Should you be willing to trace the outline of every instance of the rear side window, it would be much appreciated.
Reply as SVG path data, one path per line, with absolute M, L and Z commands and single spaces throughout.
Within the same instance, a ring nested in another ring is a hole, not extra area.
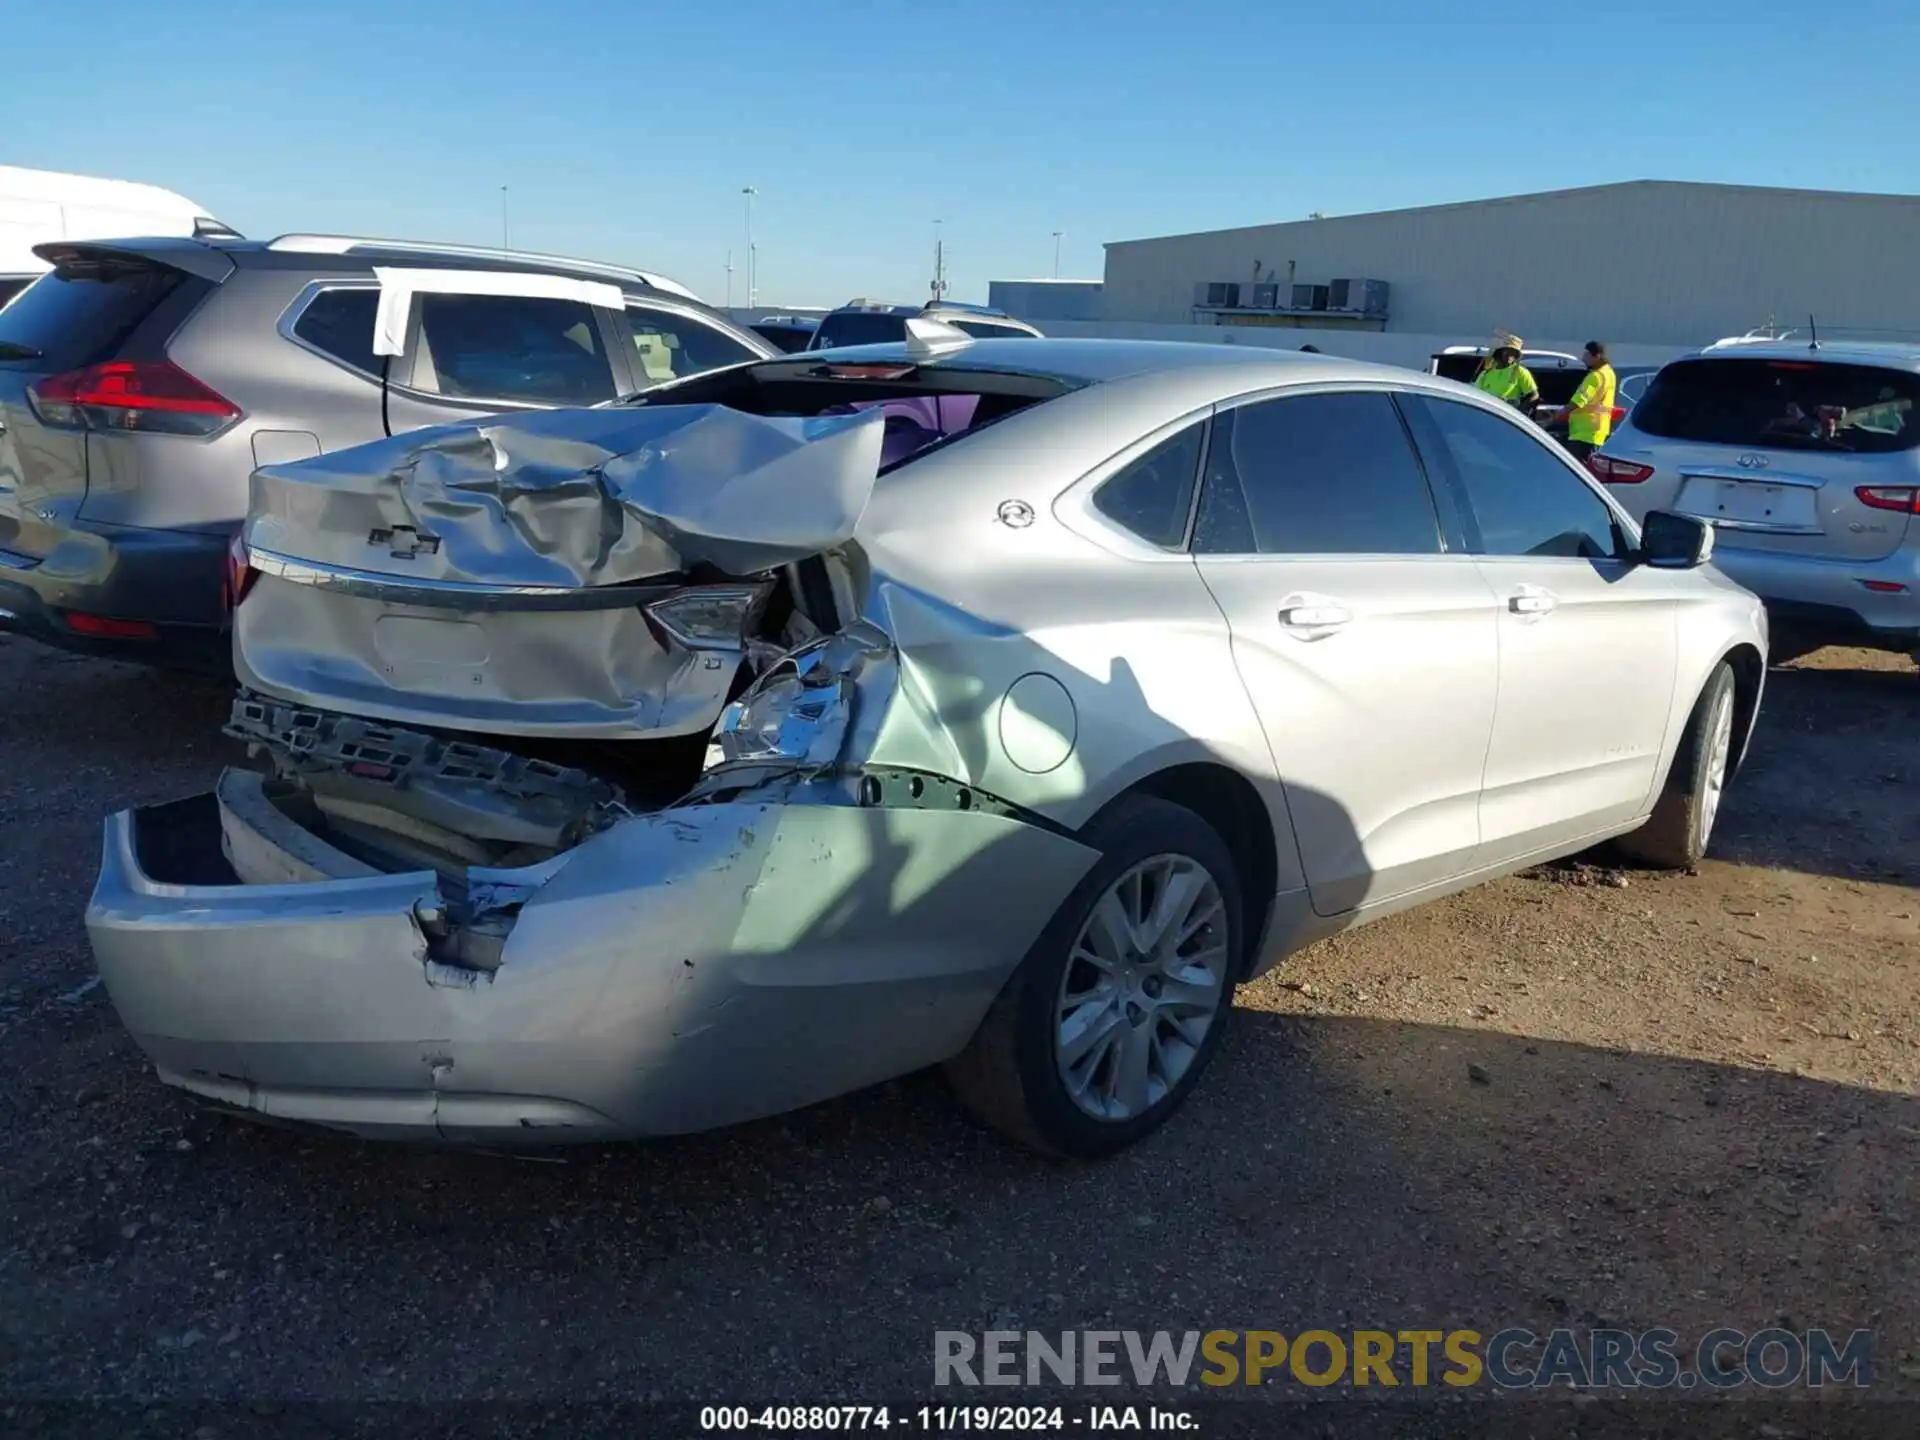
M 1381 392 L 1303 396 L 1265 401 L 1225 411 L 1215 419 L 1193 547 L 1197 553 L 1429 555 L 1442 552 L 1438 519 L 1426 479 L 1391 399 Z
M 734 338 L 713 327 L 674 312 L 630 305 L 626 312 L 635 347 L 634 368 L 636 380 L 642 387 L 682 378 L 725 366 L 763 358 Z
M 1920 398 L 1920 376 L 1903 371 L 1821 361 L 1774 360 L 1751 357 L 1678 361 L 1662 369 L 1633 409 L 1632 423 L 1641 432 L 1670 439 L 1748 447 L 1860 453 L 1883 453 L 1914 448 L 1920 441 L 1914 406 Z
M 1204 424 L 1194 424 L 1148 451 L 1101 484 L 1093 496 L 1094 507 L 1111 521 L 1151 544 L 1171 550 L 1180 548 L 1185 539 L 1202 446 Z
M 556 405 L 590 405 L 612 398 L 616 389 L 594 310 L 579 301 L 534 297 L 431 294 L 420 296 L 420 327 L 414 384 L 449 397 Z
M 1407 403 L 1424 407 L 1436 433 L 1452 471 L 1451 477 L 1478 528 L 1482 549 L 1486 555 L 1574 558 L 1612 558 L 1621 552 L 1621 543 L 1612 513 L 1603 500 L 1545 443 L 1517 425 L 1473 405 L 1424 397 Z
M 180 272 L 157 265 L 93 265 L 72 271 L 62 268 L 39 277 L 0 311 L 0 363 L 26 363 L 37 369 L 69 370 L 107 359 L 185 278 Z
M 337 288 L 322 291 L 308 303 L 293 327 L 293 333 L 301 340 L 342 363 L 376 377 L 382 373 L 382 360 L 371 351 L 379 291 L 371 288 Z
M 880 313 L 847 312 L 828 315 L 819 326 L 812 348 L 822 348 L 900 342 L 906 337 L 905 317 Z

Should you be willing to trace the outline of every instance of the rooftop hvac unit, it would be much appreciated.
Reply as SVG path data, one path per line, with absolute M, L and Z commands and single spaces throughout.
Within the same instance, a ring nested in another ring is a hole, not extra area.
M 1374 316 L 1383 316 L 1387 313 L 1388 283 L 1380 280 L 1363 278 L 1334 279 L 1329 287 L 1328 309 Z
M 1268 310 L 1280 308 L 1281 303 L 1280 296 L 1281 286 L 1276 283 L 1262 283 L 1254 283 L 1248 288 L 1249 292 L 1247 303 L 1248 308 Z
M 1295 310 L 1327 310 L 1329 301 L 1329 286 L 1322 284 L 1293 284 L 1292 289 L 1291 308 Z
M 1237 282 L 1198 282 L 1195 287 L 1194 303 L 1196 307 L 1209 308 L 1239 308 L 1241 304 L 1241 285 Z

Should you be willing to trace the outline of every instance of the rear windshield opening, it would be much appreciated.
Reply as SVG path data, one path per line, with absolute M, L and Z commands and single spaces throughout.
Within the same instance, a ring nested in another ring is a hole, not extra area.
M 1633 425 L 1644 433 L 1671 439 L 1757 448 L 1783 448 L 1862 453 L 1884 453 L 1914 448 L 1920 441 L 1914 406 L 1920 398 L 1920 375 L 1866 365 L 1754 358 L 1712 358 L 1677 362 L 1661 370 L 1633 412 Z
M 736 367 L 652 390 L 623 403 L 633 404 L 716 404 L 762 416 L 809 417 L 880 410 L 886 427 L 880 470 L 883 474 L 924 453 L 1070 390 L 1072 386 L 1056 379 L 1002 373 L 923 370 L 903 365 L 897 377 L 837 376 L 823 363 L 772 362 L 764 365 Z
M 186 277 L 167 266 L 95 263 L 64 264 L 34 281 L 0 311 L 0 362 L 13 367 L 68 371 L 110 356 Z

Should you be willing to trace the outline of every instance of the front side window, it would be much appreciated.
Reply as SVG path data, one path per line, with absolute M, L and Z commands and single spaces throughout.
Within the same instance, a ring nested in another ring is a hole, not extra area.
M 1185 538 L 1204 434 L 1204 423 L 1196 423 L 1152 448 L 1103 482 L 1093 494 L 1093 506 L 1105 517 L 1152 545 L 1171 550 L 1180 548 Z
M 506 400 L 549 405 L 592 405 L 615 396 L 613 375 L 594 310 L 580 301 L 538 297 L 429 294 L 420 297 L 419 351 L 414 384 L 449 397 L 480 400 Z
M 1193 547 L 1197 553 L 1433 555 L 1443 550 L 1435 508 L 1424 474 L 1391 399 L 1384 392 L 1311 395 L 1260 402 L 1222 411 L 1215 419 Z
M 629 306 L 626 313 L 636 350 L 634 361 L 635 379 L 642 386 L 663 383 L 731 365 L 763 358 L 734 338 L 713 327 L 677 313 L 640 306 Z
M 1623 551 L 1612 511 L 1549 444 L 1501 416 L 1469 404 L 1424 397 L 1408 403 L 1422 405 L 1450 462 L 1451 478 L 1478 529 L 1483 553 L 1494 556 L 1525 556 L 1594 559 L 1616 557 Z
M 1920 447 L 1920 376 L 1906 371 L 1825 361 L 1748 358 L 1699 358 L 1672 363 L 1660 371 L 1633 410 L 1633 424 L 1642 433 L 1670 439 L 1748 447 L 1880 454 Z

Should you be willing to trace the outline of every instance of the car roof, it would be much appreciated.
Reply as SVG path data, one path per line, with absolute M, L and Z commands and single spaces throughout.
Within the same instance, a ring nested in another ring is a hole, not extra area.
M 1683 358 L 1688 359 L 1748 359 L 1865 365 L 1920 372 L 1920 343 L 1896 341 L 1840 340 L 1811 345 L 1803 341 L 1759 341 L 1735 340 L 1709 346 Z
M 1433 377 L 1401 367 L 1357 361 L 1322 354 L 1222 343 L 1113 339 L 1031 337 L 1018 339 L 973 339 L 928 356 L 900 342 L 817 350 L 768 364 L 818 365 L 822 363 L 869 364 L 892 361 L 933 370 L 946 369 L 1036 376 L 1082 385 L 1160 374 L 1189 374 L 1211 367 L 1244 372 L 1247 388 L 1257 388 L 1263 381 L 1277 385 L 1312 380 L 1386 380 L 1412 389 Z

